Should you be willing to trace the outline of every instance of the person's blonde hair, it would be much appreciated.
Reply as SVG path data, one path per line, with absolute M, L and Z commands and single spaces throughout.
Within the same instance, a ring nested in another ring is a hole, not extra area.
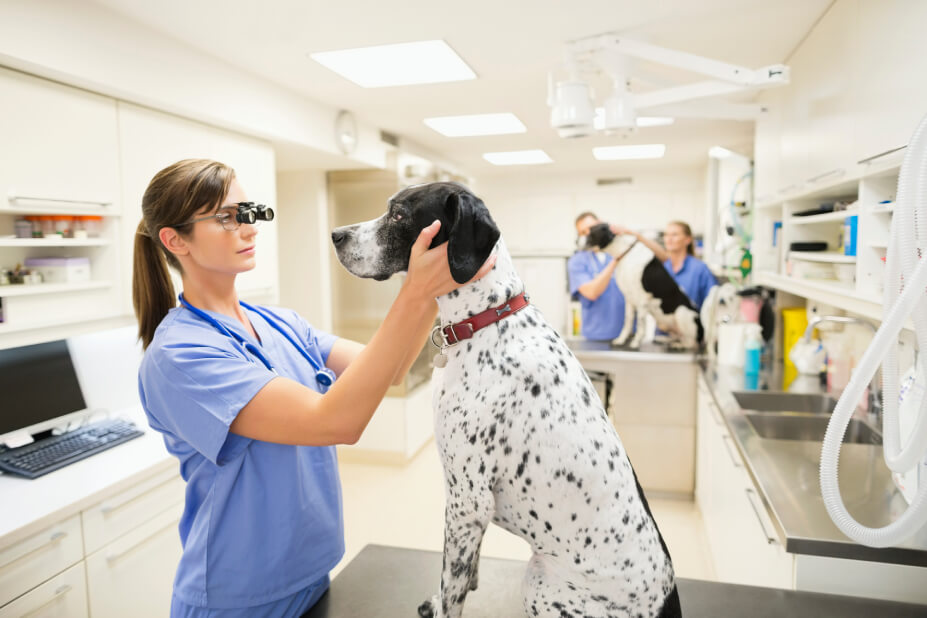
M 691 228 L 688 224 L 682 221 L 677 220 L 669 222 L 668 225 L 675 225 L 681 228 L 685 236 L 689 237 L 689 241 L 687 245 L 687 253 L 692 256 L 695 256 L 694 249 L 694 241 Z
M 157 173 L 149 183 L 142 200 L 142 219 L 137 228 L 134 244 L 132 289 L 133 305 L 139 326 L 138 335 L 145 349 L 151 343 L 157 326 L 177 301 L 168 266 L 182 272 L 180 261 L 160 241 L 159 235 L 161 228 L 172 227 L 184 238 L 193 232 L 189 221 L 203 209 L 219 209 L 236 174 L 233 169 L 216 161 L 201 159 L 186 159 L 173 164 Z

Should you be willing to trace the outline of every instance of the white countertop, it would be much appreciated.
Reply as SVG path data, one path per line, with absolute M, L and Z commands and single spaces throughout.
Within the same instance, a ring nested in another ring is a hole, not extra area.
M 180 469 L 177 460 L 167 452 L 161 435 L 150 428 L 140 405 L 113 411 L 109 416 L 130 419 L 146 434 L 33 480 L 0 473 L 0 540 L 0 547 L 17 542 L 110 496 L 132 486 L 144 478 L 173 467 Z
M 587 360 L 622 361 L 662 363 L 695 363 L 696 357 L 695 351 L 691 350 L 679 351 L 671 351 L 664 345 L 653 343 L 644 343 L 639 350 L 614 346 L 609 341 L 591 341 L 581 338 L 570 337 L 566 339 L 567 344 L 573 353 L 580 361 Z

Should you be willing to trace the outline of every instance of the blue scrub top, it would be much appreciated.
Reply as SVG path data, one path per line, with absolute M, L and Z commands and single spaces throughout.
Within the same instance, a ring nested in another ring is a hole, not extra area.
M 229 432 L 229 427 L 241 409 L 277 374 L 297 381 L 321 393 L 315 373 L 295 347 L 256 313 L 245 311 L 261 341 L 259 345 L 236 319 L 210 311 L 208 315 L 260 347 L 278 373 L 274 374 L 241 346 L 183 307 L 172 309 L 159 325 L 139 369 L 139 395 L 151 427 L 163 434 L 167 450 L 180 460 L 180 472 L 187 483 L 185 507 L 179 528 L 183 551 L 174 582 L 175 608 L 249 608 L 277 601 L 289 607 L 293 599 L 311 597 L 309 589 L 324 579 L 344 554 L 342 500 L 335 448 L 284 445 L 250 439 Z M 314 329 L 291 310 L 275 308 L 271 310 L 320 364 L 324 364 L 337 337 Z M 248 611 L 221 614 L 249 615 Z M 306 608 L 292 608 L 297 615 Z M 215 615 L 206 609 L 199 615 Z
M 597 275 L 614 259 L 605 253 L 606 259 L 600 262 L 593 251 L 578 251 L 569 258 L 568 263 L 569 288 L 572 296 L 580 299 L 582 316 L 581 325 L 581 334 L 588 340 L 610 340 L 616 338 L 623 328 L 625 308 L 625 299 L 612 276 L 605 291 L 593 302 L 578 292 L 578 288 L 591 280 Z
M 670 273 L 683 291 L 692 301 L 699 311 L 711 288 L 717 285 L 717 280 L 705 263 L 691 255 L 687 255 L 679 271 L 674 271 L 671 260 L 666 260 L 663 265 Z

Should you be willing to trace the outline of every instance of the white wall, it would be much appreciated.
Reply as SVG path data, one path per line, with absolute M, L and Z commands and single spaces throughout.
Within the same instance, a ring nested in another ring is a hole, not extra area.
M 613 223 L 619 223 L 635 229 L 662 229 L 669 220 L 680 219 L 688 222 L 696 233 L 704 232 L 705 198 L 705 173 L 703 168 L 685 169 L 661 169 L 659 161 L 655 161 L 653 173 L 633 175 L 632 183 L 599 187 L 592 175 L 546 175 L 536 172 L 477 178 L 473 188 L 484 201 L 502 232 L 512 255 L 539 250 L 566 255 L 573 253 L 575 242 L 575 216 L 584 211 L 593 211 L 600 219 Z
M 330 225 L 325 172 L 320 170 L 281 172 L 277 174 L 277 216 L 274 223 L 278 227 L 280 288 L 280 305 L 296 310 L 313 326 L 326 331 L 332 331 L 331 276 L 332 248 L 328 239 L 332 225 Z

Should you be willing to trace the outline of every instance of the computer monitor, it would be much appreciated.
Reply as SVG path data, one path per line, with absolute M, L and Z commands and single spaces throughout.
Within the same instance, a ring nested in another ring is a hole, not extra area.
M 12 442 L 25 433 L 32 435 L 66 423 L 86 414 L 86 405 L 66 341 L 60 340 L 51 342 L 0 350 L 0 443 Z

